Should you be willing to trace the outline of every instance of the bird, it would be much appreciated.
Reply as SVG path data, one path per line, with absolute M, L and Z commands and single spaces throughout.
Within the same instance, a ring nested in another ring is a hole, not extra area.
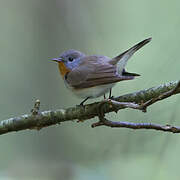
M 127 72 L 125 69 L 127 62 L 134 53 L 146 44 L 150 42 L 152 38 L 148 38 L 143 40 L 119 55 L 113 58 L 110 58 L 106 56 L 100 55 L 87 55 L 79 51 L 72 49 L 65 51 L 60 54 L 58 58 L 53 58 L 52 60 L 58 63 L 59 70 L 62 77 L 64 81 L 66 87 L 72 91 L 77 97 L 85 99 L 79 104 L 83 106 L 88 99 L 95 98 L 102 96 L 109 92 L 109 98 L 111 98 L 111 90 L 114 85 L 118 82 L 126 80 L 133 80 L 136 76 L 140 76 L 140 74 Z

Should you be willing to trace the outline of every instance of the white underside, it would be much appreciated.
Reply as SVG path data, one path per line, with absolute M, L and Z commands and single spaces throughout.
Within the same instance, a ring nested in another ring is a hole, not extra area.
M 77 97 L 82 98 L 88 98 L 86 97 L 95 98 L 102 96 L 108 92 L 109 92 L 109 90 L 116 84 L 114 83 L 112 84 L 102 85 L 94 87 L 89 88 L 79 89 L 78 90 L 70 87 L 66 84 L 69 90 L 70 89 Z

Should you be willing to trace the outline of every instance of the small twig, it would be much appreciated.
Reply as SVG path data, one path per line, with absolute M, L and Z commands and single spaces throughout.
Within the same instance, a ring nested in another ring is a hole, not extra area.
M 119 107 L 123 108 L 121 107 L 126 108 L 130 108 L 140 110 L 144 112 L 144 108 L 140 105 L 133 102 L 119 102 L 114 100 L 110 100 L 110 103 L 118 109 L 119 109 Z
M 32 115 L 36 115 L 39 114 L 40 106 L 40 100 L 36 100 L 33 108 L 31 111 L 32 113 Z
M 163 125 L 148 123 L 139 123 L 123 122 L 116 122 L 110 121 L 104 118 L 103 121 L 99 121 L 99 122 L 93 124 L 93 127 L 102 126 L 106 126 L 114 128 L 116 127 L 117 128 L 122 128 L 139 129 L 151 129 L 164 131 L 169 132 L 176 133 L 180 133 L 180 127 L 168 125 L 164 125 L 163 127 Z
M 136 109 L 140 110 L 144 112 L 144 108 L 140 105 L 132 102 L 120 102 L 110 99 L 106 99 L 104 100 L 99 103 L 98 110 L 98 114 L 99 122 L 95 123 L 94 123 L 91 125 L 93 128 L 100 125 L 104 125 L 104 122 L 108 120 L 106 119 L 105 118 L 104 108 L 108 105 L 109 105 L 109 107 L 114 109 L 115 113 L 116 112 L 121 108 L 129 108 Z
M 110 99 L 106 100 L 103 101 L 99 103 L 99 117 L 98 115 L 99 120 L 98 122 L 91 124 L 92 128 L 99 126 L 103 126 L 116 127 L 124 127 L 134 129 L 154 129 L 158 130 L 167 131 L 175 133 L 179 133 L 180 131 L 180 127 L 177 127 L 169 125 L 162 126 L 157 124 L 145 123 L 139 123 L 121 122 L 114 122 L 106 119 L 105 117 L 104 108 L 107 103 L 111 106 L 114 106 L 114 109 L 119 109 L 119 105 L 120 106 L 123 108 L 129 108 L 141 110 L 144 112 L 148 111 L 147 110 L 147 107 L 158 101 L 162 100 L 175 94 L 176 94 L 180 87 L 180 81 L 179 81 L 176 86 L 172 89 L 164 93 L 159 95 L 158 97 L 150 99 L 150 100 L 140 105 L 135 103 L 129 102 L 118 102 Z

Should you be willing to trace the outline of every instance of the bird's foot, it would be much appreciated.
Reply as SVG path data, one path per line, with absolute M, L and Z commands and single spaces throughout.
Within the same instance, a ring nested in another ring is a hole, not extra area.
M 109 96 L 109 99 L 113 100 L 114 98 L 114 96 Z

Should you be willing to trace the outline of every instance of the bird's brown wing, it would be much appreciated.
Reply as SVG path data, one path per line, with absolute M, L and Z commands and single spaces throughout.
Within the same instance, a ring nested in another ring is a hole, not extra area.
M 109 64 L 108 61 L 103 61 L 102 59 L 104 58 L 101 56 L 88 56 L 84 58 L 86 59 L 82 59 L 82 63 L 77 67 L 67 74 L 66 79 L 67 83 L 72 87 L 76 89 L 87 88 L 88 88 L 101 85 L 109 84 L 125 80 L 129 80 L 134 79 L 134 76 L 121 76 L 117 74 L 116 70 L 116 66 L 114 65 Z

